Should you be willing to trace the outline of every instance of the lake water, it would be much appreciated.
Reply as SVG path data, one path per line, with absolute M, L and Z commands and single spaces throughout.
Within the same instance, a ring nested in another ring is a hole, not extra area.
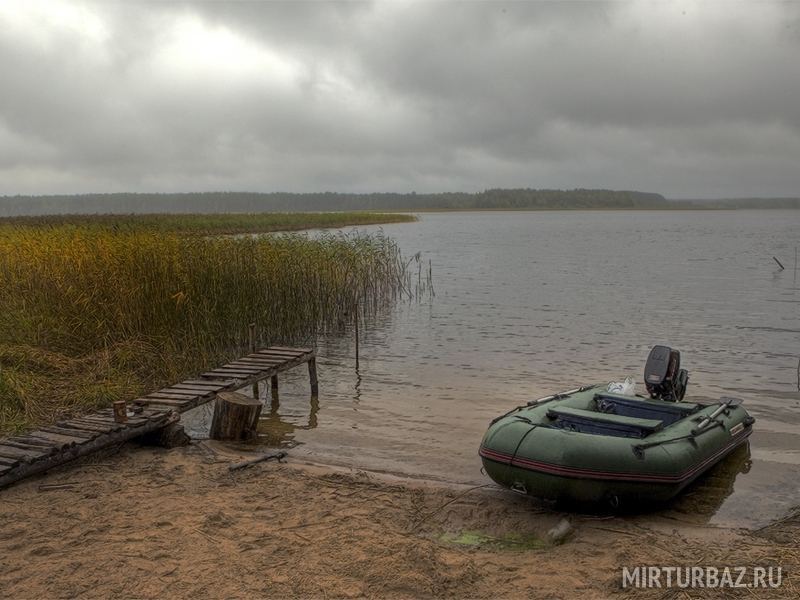
M 361 331 L 360 369 L 355 371 L 353 335 L 319 341 L 320 398 L 310 403 L 307 376 L 301 369 L 283 379 L 279 402 L 266 411 L 261 431 L 268 445 L 293 447 L 292 453 L 322 462 L 478 484 L 490 482 L 481 472 L 477 448 L 490 419 L 528 400 L 581 385 L 633 377 L 643 393 L 642 372 L 650 346 L 661 343 L 679 349 L 690 377 L 687 399 L 710 402 L 724 395 L 740 396 L 757 421 L 749 452 L 738 452 L 673 507 L 719 524 L 756 525 L 780 516 L 800 501 L 800 397 L 797 372 L 800 355 L 800 283 L 795 278 L 795 247 L 800 244 L 800 211 L 710 211 L 682 212 L 566 211 L 562 212 L 478 212 L 421 214 L 418 223 L 383 226 L 408 256 L 418 252 L 432 263 L 436 297 L 398 304 L 391 314 Z M 787 268 L 780 272 L 772 257 L 777 256 Z

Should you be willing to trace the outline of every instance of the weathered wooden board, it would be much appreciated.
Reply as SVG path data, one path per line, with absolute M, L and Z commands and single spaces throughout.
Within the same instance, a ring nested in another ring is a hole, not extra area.
M 232 364 L 237 365 L 252 367 L 259 367 L 266 370 L 279 366 L 287 361 L 273 361 L 245 358 L 243 358 Z
M 84 442 L 86 438 L 82 438 L 73 436 L 69 436 L 56 433 L 48 432 L 42 430 L 38 430 L 27 435 L 28 437 L 44 441 L 48 441 L 63 446 L 75 445 Z
M 287 354 L 262 351 L 256 352 L 258 353 L 247 355 L 246 359 L 247 358 L 254 358 L 282 360 L 282 361 L 294 359 L 306 355 L 302 354 Z
M 18 451 L 26 456 L 32 456 L 32 457 L 50 454 L 56 450 L 51 446 L 41 447 L 43 446 L 33 446 L 17 443 L 4 439 L 0 448 L 0 454 L 9 457 L 9 453 L 13 451 Z
M 238 365 L 252 367 L 259 367 L 266 370 L 278 367 L 285 363 L 285 360 L 277 361 L 272 361 L 256 359 L 244 358 L 233 364 Z
M 177 395 L 182 397 L 191 398 L 207 396 L 213 395 L 216 392 L 212 390 L 194 390 L 182 388 L 168 387 L 170 388 L 164 388 L 152 393 L 159 394 L 170 394 Z M 148 396 L 153 394 L 147 394 Z
M 194 393 L 195 395 L 204 396 L 212 395 L 217 391 L 224 390 L 225 386 L 215 385 L 208 387 L 204 387 L 197 385 L 176 384 L 174 385 L 159 391 L 170 393 Z
M 163 413 L 153 419 L 145 419 L 143 424 L 124 427 L 121 430 L 100 435 L 95 438 L 46 456 L 41 455 L 25 458 L 20 456 L 20 463 L 15 466 L 0 473 L 0 488 L 4 487 L 28 476 L 45 471 L 53 467 L 91 453 L 104 447 L 136 437 L 163 427 L 178 420 L 178 413 Z M 0 439 L 0 454 L 7 452 L 11 453 L 14 449 L 5 447 Z
M 210 379 L 219 378 L 230 378 L 232 377 L 240 380 L 248 378 L 256 374 L 260 371 L 249 372 L 226 370 L 214 370 L 202 374 L 203 377 L 212 378 Z
M 242 372 L 255 374 L 260 372 L 264 369 L 258 368 L 260 367 L 244 364 L 227 364 L 223 366 L 213 370 L 213 372 L 228 371 L 240 373 Z
M 227 381 L 222 380 L 220 381 L 214 381 L 195 379 L 190 380 L 186 380 L 180 383 L 182 384 L 204 386 L 209 388 L 220 389 L 224 389 L 224 388 L 237 383 L 236 381 L 232 379 Z
M 145 395 L 146 398 L 157 398 L 178 400 L 185 401 L 189 401 L 201 397 L 199 394 L 193 393 L 188 393 L 184 394 L 176 393 L 162 392 L 160 391 Z
M 117 423 L 112 415 L 105 414 L 99 413 L 94 413 L 83 416 L 76 420 L 83 422 L 95 423 L 108 426 L 115 427 L 122 426 Z
M 57 426 L 61 427 L 87 431 L 91 431 L 99 433 L 108 433 L 114 430 L 112 427 L 92 423 L 88 423 L 85 421 L 70 420 L 64 421 L 57 422 Z
M 71 428 L 67 428 L 55 426 L 43 426 L 38 429 L 39 432 L 47 432 L 67 435 L 79 438 L 87 439 L 91 439 L 99 435 L 95 432 L 84 431 Z
M 254 352 L 241 357 L 242 359 L 247 358 L 263 360 L 277 360 L 284 361 L 288 359 L 293 359 L 304 354 L 287 353 L 263 350 L 258 350 Z
M 105 431 L 116 431 L 125 427 L 125 424 L 116 422 L 112 417 L 108 417 L 91 415 L 88 415 L 76 420 L 76 422 L 108 428 Z
M 263 349 L 263 351 L 270 351 L 274 350 L 281 351 L 288 351 L 293 353 L 304 354 L 313 353 L 313 348 L 299 348 L 279 346 L 271 346 L 268 348 Z
M 298 352 L 294 352 L 284 351 L 269 349 L 262 349 L 255 352 L 247 355 L 247 356 L 252 357 L 266 357 L 283 358 L 281 359 L 290 358 L 294 358 L 302 355 L 305 353 Z
M 48 447 L 52 446 L 52 442 L 38 440 L 29 436 L 15 436 L 10 438 L 6 438 L 2 443 L 23 448 L 36 447 Z
M 259 351 L 257 352 L 246 356 L 250 358 L 263 358 L 268 359 L 279 358 L 285 361 L 301 359 L 306 361 L 314 357 L 314 353 L 288 354 L 274 354 L 268 351 Z
M 123 423 L 116 422 L 110 407 L 81 417 L 64 419 L 31 432 L 10 438 L 0 439 L 0 487 L 110 445 L 160 429 L 178 420 L 178 413 L 211 401 L 221 392 L 233 391 L 269 378 L 275 379 L 276 374 L 307 362 L 313 393 L 317 388 L 314 350 L 307 348 L 292 348 L 278 346 L 263 349 L 205 373 L 197 378 L 185 380 L 131 401 L 128 405 L 128 419 Z
M 18 460 L 21 462 L 29 462 L 50 453 L 28 450 L 24 450 L 11 446 L 0 444 L 0 457 Z
M 148 405 L 158 405 L 174 407 L 181 407 L 186 406 L 189 402 L 178 400 L 173 399 L 157 398 L 153 398 L 146 397 L 142 398 L 136 398 L 133 402 L 137 404 Z

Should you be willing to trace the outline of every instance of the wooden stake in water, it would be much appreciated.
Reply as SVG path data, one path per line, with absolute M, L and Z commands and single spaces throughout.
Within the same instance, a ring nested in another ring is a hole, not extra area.
M 249 325 L 249 344 L 251 353 L 256 353 L 256 323 L 252 321 Z M 253 387 L 252 389 L 254 398 L 259 398 L 259 387 L 257 381 L 253 383 Z
M 308 369 L 311 387 L 312 398 L 316 398 L 318 395 L 318 380 L 317 375 L 315 358 L 312 358 L 308 363 Z
M 355 359 L 356 369 L 359 369 L 359 318 L 358 303 L 356 303 L 354 311 L 355 329 Z
M 782 264 L 777 258 L 778 257 L 773 256 L 774 261 L 777 263 L 780 268 L 780 270 L 784 270 L 784 266 Z

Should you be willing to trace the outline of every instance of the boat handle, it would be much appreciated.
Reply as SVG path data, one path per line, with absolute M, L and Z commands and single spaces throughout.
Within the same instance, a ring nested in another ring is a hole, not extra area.
M 513 492 L 524 495 L 527 495 L 527 490 L 525 486 L 522 482 L 516 481 L 508 488 Z

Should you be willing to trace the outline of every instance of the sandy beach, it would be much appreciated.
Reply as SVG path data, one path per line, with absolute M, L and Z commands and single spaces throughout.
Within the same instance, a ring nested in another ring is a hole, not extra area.
M 215 442 L 194 442 L 191 446 L 172 450 L 128 444 L 0 491 L 0 595 L 7 598 L 263 598 L 413 598 L 436 597 L 481 598 L 604 598 L 614 595 L 651 598 L 724 597 L 794 598 L 799 593 L 794 581 L 800 560 L 800 518 L 790 518 L 758 531 L 715 528 L 669 518 L 642 515 L 621 517 L 562 513 L 488 485 L 471 488 L 299 462 L 289 455 L 284 463 L 268 462 L 230 473 L 228 465 L 249 455 Z M 623 589 L 621 569 L 641 565 L 782 566 L 781 587 L 762 589 Z M 568 519 L 569 534 L 555 541 L 547 533 Z

